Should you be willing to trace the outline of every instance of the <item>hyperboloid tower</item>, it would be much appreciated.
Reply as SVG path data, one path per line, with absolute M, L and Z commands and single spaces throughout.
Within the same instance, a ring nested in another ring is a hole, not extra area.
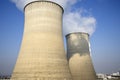
M 93 66 L 90 54 L 89 41 L 89 35 L 86 33 L 77 32 L 75 33 L 71 33 L 67 35 L 66 34 L 67 44 L 67 56 L 69 63 L 70 70 L 73 78 L 73 80 L 96 80 L 96 76 Z
M 53 2 L 49 1 L 45 1 L 41 0 L 43 1 L 35 1 L 30 3 L 26 5 L 24 9 L 25 13 L 25 19 L 24 32 L 21 47 L 17 61 L 12 75 L 12 80 L 71 80 L 71 77 L 67 61 L 63 43 L 62 32 L 62 22 L 63 8 L 59 5 Z

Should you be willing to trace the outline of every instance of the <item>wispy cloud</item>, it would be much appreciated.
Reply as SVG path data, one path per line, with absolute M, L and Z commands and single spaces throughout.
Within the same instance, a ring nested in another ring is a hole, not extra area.
M 72 11 L 73 7 L 71 7 L 82 0 L 44 0 L 47 1 L 52 1 L 57 3 L 62 6 L 65 10 L 63 21 L 63 27 L 64 35 L 65 35 L 72 32 L 85 32 L 90 34 L 91 36 L 94 32 L 96 27 L 96 19 L 88 13 L 87 12 L 88 16 L 84 16 L 81 14 L 86 14 L 87 10 L 79 8 L 76 8 L 75 11 Z M 29 3 L 33 1 L 42 1 L 40 0 L 10 0 L 15 3 L 17 7 L 21 10 L 23 10 L 24 6 Z
M 91 36 L 94 32 L 96 27 L 96 20 L 93 16 L 87 15 L 89 16 L 83 16 L 81 15 L 85 13 L 85 12 L 81 10 L 81 11 L 68 12 L 66 13 L 68 14 L 64 15 L 64 19 L 63 23 L 64 25 L 63 29 L 64 31 L 64 35 L 69 34 L 67 33 L 78 32 L 82 32 L 89 33 Z
M 81 1 L 79 0 L 9 0 L 16 4 L 16 5 L 20 10 L 24 10 L 22 9 L 26 6 L 25 5 L 33 1 L 51 1 L 59 4 L 63 7 L 66 8 L 68 4 L 69 5 L 72 5 L 76 3 L 77 1 Z

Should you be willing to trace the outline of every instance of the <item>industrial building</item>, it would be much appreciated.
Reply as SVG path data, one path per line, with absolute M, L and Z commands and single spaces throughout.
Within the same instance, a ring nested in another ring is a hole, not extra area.
M 41 0 L 43 1 L 34 1 L 27 4 L 24 9 L 25 16 L 24 29 L 23 37 L 20 50 L 16 64 L 12 75 L 11 80 L 56 80 L 96 80 L 96 76 L 92 62 L 90 54 L 89 41 L 89 35 L 86 33 L 80 33 L 82 32 L 75 33 L 71 33 L 66 36 L 67 40 L 67 57 L 65 53 L 63 38 L 62 33 L 62 25 L 63 13 L 64 11 L 62 7 L 58 4 L 54 2 Z
M 78 32 L 74 32 L 76 33 L 71 33 L 67 35 L 66 34 L 67 44 L 67 56 L 69 64 L 70 69 L 72 76 L 73 80 L 96 80 L 96 75 L 92 62 L 90 54 L 90 50 L 89 43 L 90 45 L 89 40 L 89 35 L 86 33 Z
M 68 65 L 68 64 L 64 48 L 62 33 L 62 23 L 63 9 L 59 4 L 49 1 L 45 1 L 41 0 L 43 1 L 35 1 L 30 3 L 26 5 L 24 9 L 25 15 L 25 20 L 23 37 L 21 47 L 17 61 L 13 72 L 11 80 L 51 80 L 72 80 Z

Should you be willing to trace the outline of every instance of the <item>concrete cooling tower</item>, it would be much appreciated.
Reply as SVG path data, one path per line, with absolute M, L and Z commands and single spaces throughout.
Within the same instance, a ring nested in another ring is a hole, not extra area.
M 69 63 L 70 70 L 73 78 L 73 80 L 96 80 L 96 76 L 93 66 L 92 61 L 90 56 L 89 45 L 89 35 L 87 33 L 83 33 L 77 32 L 79 33 L 73 33 L 66 35 L 67 43 L 67 56 Z
M 25 19 L 24 32 L 21 47 L 17 61 L 13 72 L 11 80 L 71 80 L 71 77 L 65 52 L 64 47 L 62 35 L 62 22 L 63 8 L 59 5 L 53 2 L 47 1 L 34 1 L 36 2 L 32 2 L 26 5 L 25 10 Z

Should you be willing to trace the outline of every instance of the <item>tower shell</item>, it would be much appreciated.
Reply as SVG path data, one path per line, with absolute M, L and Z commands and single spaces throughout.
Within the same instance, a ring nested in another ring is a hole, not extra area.
M 71 80 L 71 76 L 70 73 L 66 56 L 65 57 L 65 52 L 63 43 L 62 32 L 62 22 L 63 8 L 59 5 L 53 2 L 47 1 L 36 1 L 28 4 L 26 6 L 24 10 L 25 12 L 25 17 L 24 32 L 21 47 L 17 61 L 13 72 L 11 80 Z
M 93 66 L 91 58 L 89 48 L 90 50 L 89 45 L 89 35 L 86 33 L 77 32 L 75 33 L 71 33 L 67 35 L 66 34 L 67 44 L 67 58 L 69 62 L 69 65 L 73 80 L 96 80 L 96 76 Z

